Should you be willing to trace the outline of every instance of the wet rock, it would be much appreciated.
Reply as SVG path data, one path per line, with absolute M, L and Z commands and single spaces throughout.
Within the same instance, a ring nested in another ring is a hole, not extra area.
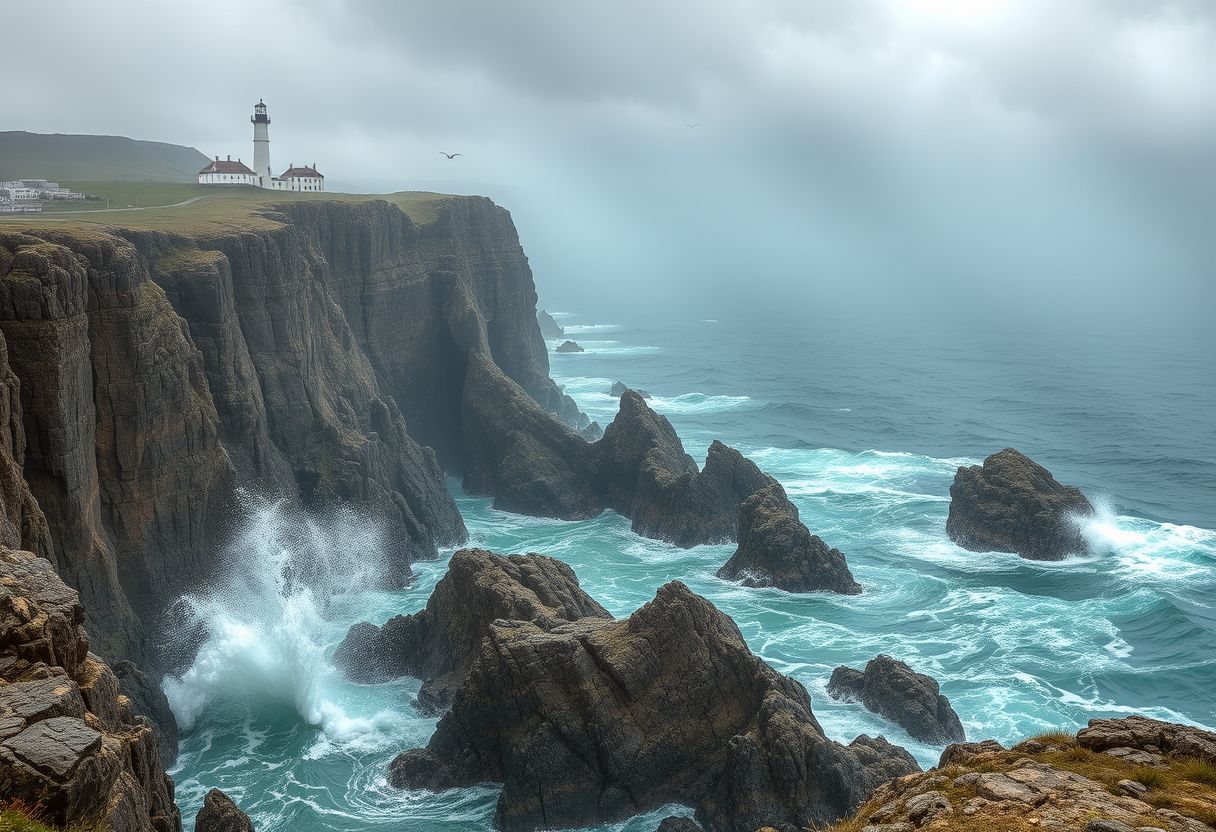
M 1014 449 L 1005 449 L 986 458 L 981 466 L 959 467 L 950 490 L 951 500 L 946 529 L 951 539 L 961 547 L 974 551 L 998 551 L 1015 552 L 1025 558 L 1039 560 L 1060 560 L 1068 555 L 1087 551 L 1087 545 L 1076 519 L 1093 515 L 1093 506 L 1078 489 L 1058 483 L 1049 471 Z
M 827 739 L 811 711 L 809 698 L 800 684 L 777 673 L 751 653 L 733 621 L 677 581 L 660 588 L 655 599 L 621 622 L 587 617 L 546 631 L 529 622 L 499 620 L 491 624 L 473 665 L 427 747 L 399 754 L 389 769 L 394 786 L 448 789 L 484 782 L 504 783 L 496 813 L 496 824 L 509 831 L 606 823 L 675 802 L 696 807 L 698 820 L 711 832 L 793 824 L 798 827 L 831 822 L 857 806 L 879 782 L 918 769 L 909 754 L 880 739 L 861 737 L 846 747 Z
M 253 832 L 254 827 L 249 817 L 223 792 L 218 789 L 211 789 L 207 794 L 195 820 L 195 832 Z
M 541 555 L 501 556 L 485 550 L 465 549 L 453 554 L 447 573 L 437 584 L 422 612 L 392 618 L 380 628 L 364 622 L 353 626 L 335 652 L 334 661 L 349 677 L 361 681 L 378 681 L 408 675 L 423 679 L 418 702 L 431 713 L 446 709 L 469 670 L 494 620 L 528 621 L 545 631 L 584 617 L 611 619 L 610 614 L 582 590 L 572 569 L 563 562 Z
M 655 413 L 635 391 L 628 390 L 621 396 L 619 412 L 595 447 L 598 457 L 598 488 L 608 506 L 631 519 L 634 532 L 684 547 L 736 539 L 739 505 L 751 494 L 776 482 L 737 451 L 715 440 L 709 448 L 704 468 L 700 470 L 686 451 L 667 418 Z
M 702 832 L 702 828 L 692 820 L 687 818 L 673 816 L 664 819 L 655 832 Z
M 577 342 L 570 340 L 566 340 L 556 348 L 556 352 L 561 353 L 581 353 L 585 351 Z
M 924 742 L 943 744 L 963 741 L 965 737 L 961 722 L 946 697 L 940 695 L 938 683 L 927 675 L 914 672 L 908 665 L 883 654 L 868 662 L 864 672 L 843 666 L 836 668 L 827 686 L 827 692 L 835 698 L 861 702 L 867 709 L 884 716 L 900 725 L 913 737 Z
M 737 535 L 739 546 L 735 553 L 717 573 L 718 577 L 754 587 L 772 586 L 790 592 L 830 591 L 845 594 L 858 594 L 862 589 L 854 579 L 841 552 L 829 547 L 800 521 L 797 507 L 789 501 L 782 487 L 774 483 L 749 496 L 739 505 Z
M 620 381 L 616 381 L 611 387 L 608 394 L 619 399 L 627 390 L 632 389 Z M 636 389 L 635 392 L 644 399 L 648 400 L 652 398 L 652 394 L 647 391 L 640 389 Z
M 541 309 L 537 311 L 536 316 L 542 338 L 549 340 L 554 340 L 564 337 L 564 330 L 546 310 Z

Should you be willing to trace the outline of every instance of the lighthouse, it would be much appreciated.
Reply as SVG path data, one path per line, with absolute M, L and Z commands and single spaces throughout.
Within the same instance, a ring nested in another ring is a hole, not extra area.
M 273 176 L 271 172 L 268 128 L 270 123 L 270 119 L 267 113 L 267 108 L 263 101 L 259 100 L 254 109 L 254 114 L 250 117 L 254 127 L 254 166 L 254 171 L 259 178 L 259 184 L 263 187 L 270 187 Z

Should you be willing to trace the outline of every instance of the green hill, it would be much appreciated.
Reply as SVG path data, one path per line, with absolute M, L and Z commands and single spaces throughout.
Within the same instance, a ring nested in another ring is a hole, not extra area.
M 0 132 L 0 180 L 16 178 L 44 178 L 63 181 L 99 181 L 146 180 L 170 182 L 194 182 L 198 171 L 207 165 L 209 158 L 193 148 L 114 136 L 56 134 L 39 134 L 20 131 Z

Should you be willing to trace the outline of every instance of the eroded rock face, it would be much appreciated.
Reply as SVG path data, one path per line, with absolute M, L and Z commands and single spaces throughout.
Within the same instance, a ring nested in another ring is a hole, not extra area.
M 537 320 L 542 337 L 549 340 L 553 340 L 563 338 L 564 334 L 564 330 L 546 310 L 542 309 L 536 312 Z
M 351 678 L 362 681 L 376 681 L 410 675 L 423 679 L 418 702 L 432 712 L 449 707 L 457 689 L 466 676 L 493 622 L 499 619 L 530 622 L 545 631 L 584 617 L 612 619 L 608 612 L 582 590 L 572 569 L 561 561 L 541 555 L 501 556 L 485 550 L 465 549 L 453 554 L 447 574 L 438 582 L 424 610 L 410 616 L 397 616 L 379 627 L 364 623 L 352 627 L 333 659 Z
M 254 827 L 250 819 L 225 793 L 218 789 L 211 789 L 207 794 L 195 820 L 195 832 L 253 832 Z
M 717 573 L 718 577 L 756 587 L 774 587 L 790 592 L 830 591 L 845 594 L 859 594 L 862 588 L 854 579 L 843 554 L 812 534 L 800 520 L 798 511 L 779 484 L 773 483 L 751 495 L 740 504 L 738 511 L 738 550 Z
M 981 466 L 960 467 L 950 490 L 951 500 L 946 530 L 954 543 L 973 551 L 1008 551 L 1034 560 L 1059 560 L 1070 554 L 1085 552 L 1088 547 L 1076 520 L 1093 514 L 1093 506 L 1078 489 L 1058 483 L 1049 471 L 1014 449 L 1005 449 L 986 458 Z
M 891 720 L 906 730 L 909 735 L 924 742 L 937 744 L 960 743 L 966 738 L 961 722 L 946 697 L 940 694 L 938 683 L 929 676 L 915 672 L 906 664 L 885 655 L 880 655 L 868 662 L 863 672 L 844 666 L 835 669 L 827 686 L 827 692 L 835 698 L 858 701 L 868 709 Z
M 776 483 L 737 451 L 715 440 L 709 448 L 703 470 L 699 470 L 666 418 L 654 412 L 637 392 L 628 389 L 621 397 L 619 412 L 596 445 L 598 488 L 606 504 L 632 520 L 634 532 L 685 547 L 735 539 L 739 504 L 758 490 Z
M 162 762 L 165 767 L 171 767 L 176 761 L 178 754 L 179 727 L 176 718 L 160 685 L 130 661 L 119 661 L 111 666 L 118 682 L 120 692 L 127 697 L 135 714 L 147 718 L 155 728 Z
M 175 832 L 181 828 L 180 815 L 173 799 L 173 785 L 162 767 L 155 728 L 145 719 L 134 714 L 111 669 L 91 652 L 83 627 L 84 613 L 76 593 L 62 582 L 48 561 L 30 553 L 0 548 L 0 795 L 42 807 L 51 822 L 59 826 L 100 821 L 116 832 Z
M 390 781 L 398 787 L 455 788 L 488 781 L 504 783 L 495 819 L 505 831 L 606 823 L 675 801 L 696 807 L 698 818 L 710 832 L 743 832 L 783 822 L 804 826 L 835 820 L 860 803 L 879 782 L 917 769 L 910 755 L 882 741 L 862 737 L 846 748 L 826 738 L 811 711 L 809 698 L 800 684 L 777 673 L 750 652 L 733 621 L 677 581 L 660 588 L 655 599 L 621 622 L 588 617 L 547 631 L 529 622 L 498 620 L 491 625 L 472 668 L 427 747 L 403 753 L 391 764 Z
M 1131 749 L 1158 754 L 1165 753 L 1204 760 L 1216 765 L 1216 733 L 1189 726 L 1136 716 L 1119 719 L 1103 719 L 1091 720 L 1086 728 L 1077 733 L 1077 742 L 1081 747 L 1104 752 L 1120 749 Z

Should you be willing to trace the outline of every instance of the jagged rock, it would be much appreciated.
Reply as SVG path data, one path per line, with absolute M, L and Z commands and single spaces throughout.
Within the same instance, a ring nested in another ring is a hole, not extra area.
M 836 699 L 850 699 L 860 702 L 868 709 L 896 722 L 913 737 L 924 742 L 942 744 L 964 742 L 965 736 L 961 722 L 946 697 L 940 694 L 938 683 L 927 675 L 914 672 L 908 665 L 885 655 L 879 655 L 867 663 L 864 673 L 843 665 L 834 669 L 826 691 Z
M 128 698 L 135 714 L 145 717 L 156 727 L 161 759 L 165 767 L 170 767 L 177 761 L 179 728 L 176 718 L 160 685 L 128 660 L 113 663 L 112 670 L 117 678 L 120 692 Z
M 1082 747 L 1097 751 L 1108 751 L 1118 749 L 1134 749 L 1159 755 L 1165 753 L 1200 759 L 1216 764 L 1216 733 L 1193 727 L 1136 716 L 1119 719 L 1101 719 L 1089 720 L 1088 727 L 1077 733 L 1077 743 Z
M 735 539 L 740 503 L 760 489 L 776 482 L 738 452 L 716 440 L 709 447 L 704 468 L 700 472 L 692 458 L 686 453 L 669 420 L 653 411 L 635 391 L 628 390 L 621 396 L 619 412 L 595 447 L 598 459 L 598 488 L 607 505 L 631 519 L 634 532 L 685 547 Z
M 462 416 L 464 444 L 464 489 L 470 493 L 494 495 L 494 507 L 522 514 L 573 519 L 591 518 L 603 511 L 603 504 L 593 485 L 594 447 L 550 415 L 499 370 L 487 353 L 479 349 L 470 354 L 465 379 L 464 407 Z
M 550 340 L 554 340 L 564 337 L 564 330 L 547 311 L 542 309 L 537 311 L 536 316 L 542 338 Z
M 179 811 L 173 801 L 173 785 L 161 765 L 155 728 L 145 719 L 134 715 L 110 668 L 90 652 L 84 629 L 84 612 L 75 593 L 62 582 L 48 561 L 30 553 L 0 548 L 0 796 L 39 806 L 49 821 L 59 827 L 104 823 L 106 828 L 128 832 L 177 832 L 181 827 Z
M 195 832 L 254 832 L 254 827 L 249 817 L 221 790 L 212 788 L 207 794 L 195 820 Z
M 577 342 L 570 340 L 566 340 L 556 348 L 556 352 L 561 353 L 581 353 L 585 351 Z
M 586 426 L 578 431 L 579 435 L 589 442 L 594 442 L 599 440 L 603 435 L 603 429 L 597 421 L 592 421 Z
M 623 382 L 617 381 L 611 387 L 608 394 L 619 399 L 629 389 Z M 640 389 L 634 391 L 644 399 L 648 400 L 654 397 L 647 391 Z
M 967 742 L 953 743 L 946 746 L 939 759 L 938 767 L 943 768 L 954 765 L 968 764 L 972 759 L 980 755 L 998 753 L 1005 751 L 1004 747 L 997 741 L 989 739 L 978 742 Z
M 854 579 L 841 552 L 829 547 L 800 521 L 797 507 L 787 498 L 784 489 L 776 482 L 747 497 L 738 508 L 738 549 L 716 575 L 724 580 L 741 581 L 745 586 L 760 587 L 772 586 L 790 592 L 830 591 L 845 594 L 858 594 L 862 589 Z
M 472 668 L 427 747 L 399 754 L 390 767 L 390 782 L 399 787 L 454 788 L 490 781 L 503 783 L 495 820 L 507 832 L 610 822 L 672 802 L 693 806 L 708 832 L 724 832 L 785 823 L 803 826 L 833 821 L 858 804 L 880 781 L 918 769 L 909 755 L 880 739 L 859 738 L 847 748 L 826 738 L 811 711 L 809 698 L 800 684 L 775 672 L 750 652 L 733 621 L 678 582 L 672 582 L 625 621 L 586 618 L 546 631 L 527 621 L 494 621 Z
M 364 623 L 354 625 L 333 656 L 336 664 L 355 680 L 378 681 L 410 674 L 423 680 L 418 701 L 430 712 L 448 708 L 458 686 L 464 679 L 495 619 L 531 622 L 544 631 L 584 617 L 611 619 L 610 614 L 581 589 L 572 568 L 562 562 L 542 555 L 501 556 L 485 550 L 465 549 L 453 554 L 447 573 L 437 584 L 422 612 L 407 616 L 397 616 L 379 627 Z
M 956 544 L 973 551 L 1014 551 L 1027 559 L 1056 560 L 1087 550 L 1087 545 L 1076 519 L 1093 515 L 1093 506 L 1078 489 L 1058 483 L 1049 471 L 1014 449 L 1006 449 L 987 457 L 981 466 L 959 467 L 950 490 L 951 500 L 947 522 L 947 533 Z

